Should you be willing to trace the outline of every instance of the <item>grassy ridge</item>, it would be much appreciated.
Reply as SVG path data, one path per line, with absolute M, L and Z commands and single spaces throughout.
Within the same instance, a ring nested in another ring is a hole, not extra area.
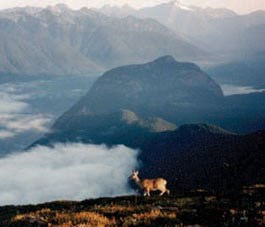
M 250 194 L 238 194 L 235 196 L 219 196 L 199 193 L 182 196 L 178 196 L 160 197 L 156 196 L 150 197 L 130 196 L 111 198 L 105 198 L 86 200 L 81 202 L 65 201 L 61 201 L 37 205 L 21 206 L 10 206 L 0 207 L 0 226 L 102 226 L 185 226 L 189 225 L 210 226 L 261 226 L 265 224 L 265 215 L 264 190 L 258 193 Z

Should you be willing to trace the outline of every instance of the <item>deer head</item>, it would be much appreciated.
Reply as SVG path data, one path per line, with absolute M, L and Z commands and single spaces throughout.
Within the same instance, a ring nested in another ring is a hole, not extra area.
M 138 174 L 139 176 L 139 171 L 134 171 L 133 169 L 131 176 L 129 178 L 133 180 L 138 180 L 139 178 Z

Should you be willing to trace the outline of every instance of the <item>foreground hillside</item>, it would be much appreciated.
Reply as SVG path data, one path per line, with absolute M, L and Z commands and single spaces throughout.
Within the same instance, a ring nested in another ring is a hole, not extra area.
M 215 126 L 204 124 L 191 124 L 183 125 L 174 130 L 174 127 L 167 123 L 156 120 L 149 125 L 143 120 L 132 122 L 132 116 L 137 117 L 129 112 L 124 112 L 123 117 L 113 130 L 107 130 L 110 125 L 102 123 L 107 127 L 98 127 L 97 133 L 89 133 L 89 127 L 85 130 L 69 130 L 49 135 L 49 136 L 38 141 L 39 144 L 51 145 L 57 142 L 77 142 L 101 144 L 104 143 L 111 145 L 123 144 L 129 147 L 135 148 L 139 148 L 141 151 L 139 158 L 143 165 L 140 172 L 141 177 L 150 178 L 160 175 L 168 179 L 169 183 L 185 189 L 190 189 L 196 187 L 211 188 L 228 191 L 236 189 L 248 184 L 261 183 L 265 183 L 264 175 L 265 145 L 265 131 L 260 131 L 246 135 L 236 135 Z M 141 121 L 146 124 L 140 125 Z M 154 125 L 160 127 L 150 127 Z
M 156 196 L 152 197 L 145 197 L 135 196 L 111 198 L 104 198 L 79 202 L 73 202 L 67 201 L 55 202 L 33 206 L 14 206 L 0 207 L 0 225 L 3 226 L 97 226 L 186 226 L 190 225 L 203 226 L 261 226 L 265 224 L 265 211 L 264 196 L 264 188 L 251 195 L 241 193 L 236 196 L 215 196 L 208 193 L 189 193 L 189 195 L 183 196 L 160 197 Z

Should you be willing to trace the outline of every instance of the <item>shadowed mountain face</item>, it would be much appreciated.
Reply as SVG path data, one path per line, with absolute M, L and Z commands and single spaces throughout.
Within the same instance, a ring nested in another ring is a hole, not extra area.
M 179 188 L 205 187 L 214 188 L 220 190 L 224 189 L 228 191 L 237 189 L 245 185 L 259 182 L 264 184 L 265 180 L 264 176 L 265 144 L 265 132 L 261 131 L 256 133 L 244 136 L 234 135 L 214 127 L 207 125 L 185 125 L 172 132 L 167 132 L 158 134 L 152 138 L 142 146 L 142 159 L 144 164 L 143 171 L 145 176 L 154 177 L 158 174 L 167 177 L 172 182 L 176 182 Z
M 126 144 L 133 147 L 137 147 L 139 145 L 145 140 L 154 134 L 167 131 L 173 131 L 176 129 L 176 125 L 160 118 L 149 117 L 143 118 L 131 111 L 127 110 L 122 110 L 109 114 L 105 114 L 73 115 L 65 121 L 57 122 L 53 128 L 52 132 L 46 135 L 35 143 L 34 145 L 40 144 L 45 145 L 50 145 L 59 142 L 78 142 L 99 144 L 104 143 L 109 145 L 118 144 Z M 59 124 L 63 122 L 65 124 Z
M 160 116 L 168 120 L 170 114 L 183 114 L 192 109 L 204 109 L 211 105 L 215 105 L 216 101 L 223 100 L 223 95 L 221 89 L 212 79 L 197 66 L 191 63 L 185 63 L 177 62 L 172 56 L 165 56 L 147 64 L 139 65 L 133 65 L 116 68 L 107 72 L 97 80 L 86 96 L 69 111 L 59 119 L 55 126 L 61 128 L 65 123 L 71 121 L 72 117 L 77 115 L 86 116 L 92 114 L 107 114 L 118 111 L 122 109 L 129 109 L 143 116 Z M 196 105 L 200 102 L 200 106 Z
M 138 19 L 132 16 L 121 19 L 109 17 L 95 11 L 84 8 L 77 11 L 72 10 L 63 5 L 42 9 L 36 8 L 20 8 L 0 11 L 0 58 L 2 59 L 0 63 L 0 72 L 18 74 L 26 74 L 30 75 L 37 74 L 66 75 L 85 75 L 92 72 L 99 72 L 112 67 L 130 63 L 144 62 L 165 54 L 170 54 L 181 59 L 199 59 L 205 55 L 204 52 L 186 42 L 169 29 L 155 21 L 151 19 Z
M 175 125 L 164 120 L 160 118 L 141 118 L 135 113 L 129 110 L 121 110 L 110 114 L 104 114 L 100 115 L 94 114 L 86 115 L 82 117 L 82 115 L 77 115 L 73 117 L 76 117 L 74 121 L 69 121 L 67 125 L 66 123 L 63 127 L 64 130 L 84 130 L 88 131 L 91 130 L 95 130 L 102 131 L 102 135 L 105 134 L 112 134 L 116 133 L 123 128 L 131 127 L 136 127 L 144 129 L 151 132 L 158 132 L 174 130 L 176 127 Z M 77 124 L 76 120 L 80 123 Z M 56 129 L 60 129 L 57 126 Z
M 117 68 L 107 72 L 97 80 L 87 94 L 76 104 L 56 121 L 53 128 L 57 130 L 83 129 L 86 126 L 92 124 L 96 133 L 97 124 L 94 122 L 105 122 L 106 126 L 110 115 L 125 109 L 129 110 L 144 118 L 155 117 L 159 117 L 164 119 L 177 125 L 188 123 L 205 122 L 217 125 L 235 132 L 244 133 L 252 132 L 264 128 L 265 122 L 264 114 L 265 108 L 262 101 L 265 93 L 224 97 L 220 88 L 207 74 L 194 64 L 177 62 L 171 56 L 165 56 L 147 64 L 137 65 L 131 65 Z M 99 117 L 102 120 L 94 120 Z

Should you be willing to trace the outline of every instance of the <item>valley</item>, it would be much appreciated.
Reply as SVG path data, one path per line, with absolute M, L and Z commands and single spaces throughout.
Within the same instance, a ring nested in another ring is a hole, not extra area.
M 45 133 L 49 130 L 56 118 L 61 115 L 64 111 L 76 102 L 86 92 L 87 88 L 91 86 L 94 80 L 93 77 L 68 77 L 67 79 L 59 77 L 43 77 L 45 78 L 26 79 L 6 82 L 0 84 L 0 95 L 1 99 L 0 104 L 0 156 L 4 156 L 13 152 L 21 152 L 34 141 L 41 137 Z
M 45 1 L 21 7 L 20 2 L 10 3 L 11 7 L 0 8 L 0 226 L 202 226 L 264 226 L 265 142 L 265 31 L 265 12 L 262 7 L 241 2 L 239 11 L 233 11 L 231 6 L 222 8 L 189 5 L 182 1 L 162 1 L 156 4 L 147 4 L 147 0 L 140 3 L 146 7 L 131 7 L 128 1 L 104 1 L 103 7 L 92 7 L 92 1 L 81 4 L 80 8 L 67 6 L 65 0 L 60 4 L 40 7 Z M 141 179 L 163 178 L 171 192 L 169 196 L 159 197 L 154 192 L 152 197 L 143 197 L 138 187 L 128 178 L 132 170 L 140 172 Z M 246 14 L 238 14 L 245 7 Z

